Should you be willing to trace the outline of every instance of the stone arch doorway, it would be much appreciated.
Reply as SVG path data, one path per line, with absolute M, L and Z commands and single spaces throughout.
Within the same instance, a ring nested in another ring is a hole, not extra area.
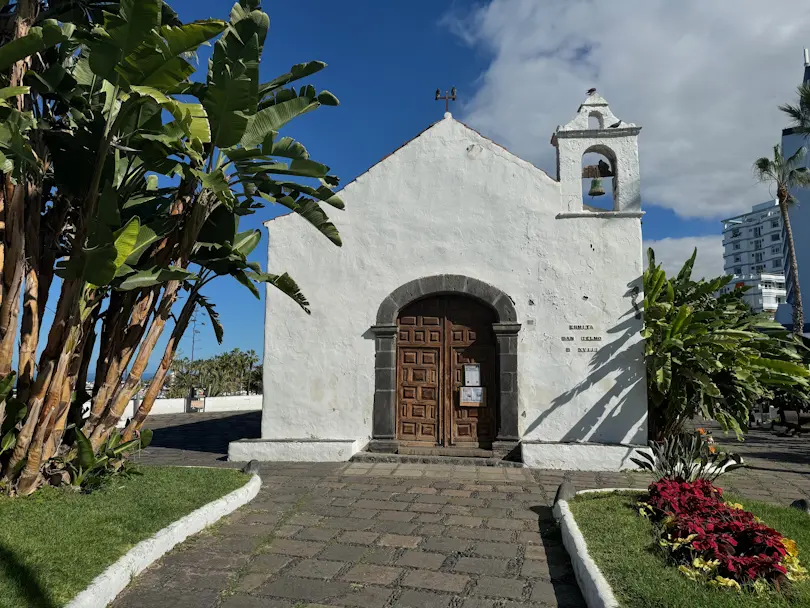
M 414 280 L 395 290 L 380 304 L 375 325 L 371 329 L 375 336 L 375 388 L 371 451 L 398 452 L 401 445 L 484 447 L 500 454 L 511 452 L 518 443 L 517 334 L 520 328 L 513 302 L 507 295 L 493 286 L 469 277 L 454 275 L 440 275 Z M 460 385 L 463 380 L 465 359 L 481 358 L 481 380 L 488 383 L 485 407 L 473 414 L 460 404 Z

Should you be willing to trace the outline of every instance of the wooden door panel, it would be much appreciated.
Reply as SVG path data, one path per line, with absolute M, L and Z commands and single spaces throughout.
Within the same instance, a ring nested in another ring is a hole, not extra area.
M 448 322 L 449 348 L 450 379 L 453 398 L 452 404 L 449 442 L 454 445 L 472 445 L 489 448 L 496 435 L 496 422 L 497 376 L 495 368 L 495 338 L 491 327 L 495 317 L 490 310 L 480 305 L 458 306 L 450 312 Z M 459 390 L 464 384 L 464 364 L 476 363 L 480 365 L 480 385 L 485 388 L 485 400 L 481 407 L 461 407 L 459 403 Z
M 397 349 L 397 431 L 399 440 L 405 443 L 436 445 L 456 445 L 489 447 L 495 436 L 497 387 L 495 344 L 492 324 L 496 319 L 493 311 L 469 298 L 452 296 L 440 296 L 419 301 L 403 309 L 398 320 Z M 477 408 L 459 407 L 459 389 L 463 384 L 463 367 L 464 363 L 478 363 L 481 367 L 481 384 L 486 390 L 486 404 Z
M 443 343 L 441 310 L 436 302 L 424 301 L 410 306 L 400 315 L 397 345 L 398 404 L 397 415 L 398 439 L 403 442 L 434 445 L 438 442 L 440 418 L 440 380 L 441 348 Z

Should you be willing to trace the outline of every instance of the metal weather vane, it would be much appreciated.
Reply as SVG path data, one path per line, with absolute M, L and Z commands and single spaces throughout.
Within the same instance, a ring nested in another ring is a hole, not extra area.
M 445 100 L 446 112 L 449 112 L 449 101 L 456 101 L 456 87 L 452 87 L 451 92 L 445 92 L 444 96 L 441 95 L 441 90 L 437 88 L 435 94 L 435 100 Z

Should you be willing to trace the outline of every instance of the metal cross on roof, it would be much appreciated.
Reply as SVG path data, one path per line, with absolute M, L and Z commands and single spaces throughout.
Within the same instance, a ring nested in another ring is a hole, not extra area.
M 449 112 L 449 101 L 456 101 L 456 87 L 453 87 L 448 94 L 446 91 L 444 96 L 441 96 L 441 91 L 437 87 L 435 94 L 435 100 L 444 100 L 446 105 L 446 112 Z

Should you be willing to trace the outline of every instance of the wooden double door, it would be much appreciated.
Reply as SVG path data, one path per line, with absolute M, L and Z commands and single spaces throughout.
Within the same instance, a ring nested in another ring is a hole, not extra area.
M 490 448 L 496 434 L 497 365 L 495 336 L 492 327 L 497 315 L 490 308 L 470 298 L 457 296 L 436 296 L 414 302 L 401 311 L 398 320 L 397 345 L 397 437 L 401 445 Z M 475 406 L 464 406 L 460 400 L 460 389 L 464 384 L 464 364 L 480 365 L 480 386 L 484 388 L 484 400 Z

